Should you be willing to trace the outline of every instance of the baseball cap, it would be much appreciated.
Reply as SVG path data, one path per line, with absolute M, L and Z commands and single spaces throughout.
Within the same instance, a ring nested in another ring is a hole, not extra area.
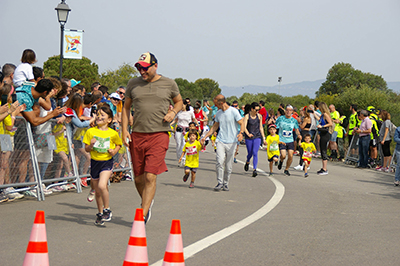
M 270 124 L 268 127 L 268 129 L 274 127 L 272 128 L 276 128 L 276 125 L 274 124 Z
M 134 65 L 136 66 L 138 64 L 142 66 L 143 67 L 148 67 L 157 63 L 158 62 L 156 58 L 153 53 L 147 52 L 145 53 L 144 53 L 140 56 L 138 62 Z
M 77 81 L 74 79 L 72 79 L 70 80 L 71 84 L 71 88 L 72 88 L 80 83 L 81 83 L 81 81 Z
M 67 110 L 65 114 L 64 112 L 64 116 L 71 117 L 71 116 L 75 116 L 72 109 L 71 108 L 67 108 Z
M 120 94 L 113 92 L 115 93 L 110 93 L 112 94 L 108 97 L 120 100 L 122 100 L 119 95 Z

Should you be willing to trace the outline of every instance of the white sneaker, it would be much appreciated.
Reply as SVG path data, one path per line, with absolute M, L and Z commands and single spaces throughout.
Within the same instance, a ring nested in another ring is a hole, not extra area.
M 303 170 L 303 166 L 301 165 L 297 165 L 299 166 L 295 166 L 294 169 L 298 171 L 302 171 Z
M 53 191 L 52 190 L 48 190 L 45 185 L 46 184 L 42 184 L 43 191 L 44 195 L 49 195 L 53 193 Z
M 24 195 L 19 193 L 12 187 L 9 187 L 5 189 L 6 195 L 10 198 L 19 199 L 24 197 Z

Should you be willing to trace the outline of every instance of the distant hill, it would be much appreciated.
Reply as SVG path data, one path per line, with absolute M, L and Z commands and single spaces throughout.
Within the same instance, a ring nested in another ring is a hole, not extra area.
M 326 79 L 320 79 L 322 80 L 310 81 L 304 81 L 296 83 L 282 84 L 279 90 L 279 85 L 271 86 L 264 86 L 250 85 L 235 87 L 221 86 L 222 94 L 227 97 L 231 96 L 235 96 L 239 97 L 245 92 L 253 94 L 262 93 L 275 93 L 280 94 L 283 96 L 306 95 L 311 98 L 315 98 L 315 93 Z M 400 82 L 387 82 L 389 89 L 391 89 L 395 92 L 400 93 Z

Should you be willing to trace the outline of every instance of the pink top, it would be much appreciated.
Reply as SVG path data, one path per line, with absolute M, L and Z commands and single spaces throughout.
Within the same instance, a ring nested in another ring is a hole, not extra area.
M 362 121 L 359 129 L 363 131 L 364 131 L 368 130 L 372 128 L 372 124 L 371 120 L 367 117 L 363 120 Z M 360 133 L 359 136 L 361 137 L 370 135 L 370 133 Z

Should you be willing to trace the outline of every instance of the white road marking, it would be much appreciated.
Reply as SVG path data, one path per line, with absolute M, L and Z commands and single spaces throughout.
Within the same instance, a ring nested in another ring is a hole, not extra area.
M 269 176 L 266 172 L 260 169 L 257 169 L 258 172 L 265 175 L 272 181 L 276 188 L 275 193 L 267 203 L 253 214 L 236 223 L 213 234 L 188 246 L 183 249 L 184 255 L 185 260 L 214 244 L 244 228 L 265 216 L 267 214 L 277 206 L 282 199 L 284 195 L 285 191 L 285 187 L 279 181 L 274 178 Z M 161 259 L 150 266 L 158 266 L 162 265 L 163 260 Z M 244 162 L 238 160 L 238 162 L 244 164 Z

